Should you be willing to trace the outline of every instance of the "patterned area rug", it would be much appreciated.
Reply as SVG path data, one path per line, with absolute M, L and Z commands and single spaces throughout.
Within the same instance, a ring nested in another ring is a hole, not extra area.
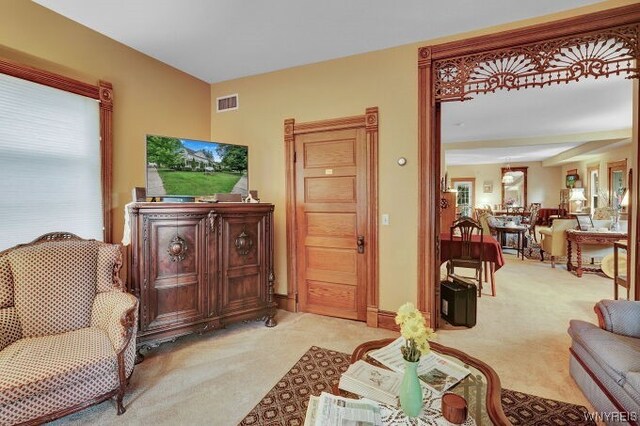
M 319 395 L 322 391 L 331 392 L 332 387 L 338 383 L 340 376 L 349 366 L 350 355 L 313 346 L 298 361 L 289 371 L 250 412 L 239 425 L 280 426 L 303 426 L 307 405 L 310 395 Z M 596 425 L 591 421 L 585 421 L 586 408 L 582 406 L 546 399 L 515 391 L 504 389 L 502 393 L 502 402 L 505 413 L 513 425 L 559 426 L 570 425 Z

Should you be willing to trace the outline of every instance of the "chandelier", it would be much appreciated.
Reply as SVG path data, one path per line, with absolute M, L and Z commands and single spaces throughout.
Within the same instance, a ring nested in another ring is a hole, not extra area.
M 515 179 L 514 178 L 511 171 L 510 166 L 510 159 L 509 157 L 505 158 L 507 165 L 506 169 L 507 169 L 503 175 L 502 179 L 502 183 L 505 185 L 509 185 L 513 183 Z

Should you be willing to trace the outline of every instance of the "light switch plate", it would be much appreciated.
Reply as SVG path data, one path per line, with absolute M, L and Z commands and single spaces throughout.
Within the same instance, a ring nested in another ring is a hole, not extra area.
M 390 221 L 389 218 L 389 214 L 382 214 L 382 225 L 389 225 Z

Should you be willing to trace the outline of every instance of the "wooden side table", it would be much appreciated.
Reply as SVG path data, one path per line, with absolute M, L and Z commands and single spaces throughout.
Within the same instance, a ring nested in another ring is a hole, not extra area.
M 582 277 L 583 272 L 601 272 L 601 267 L 584 267 L 582 264 L 582 244 L 595 245 L 612 245 L 621 240 L 626 240 L 627 234 L 623 232 L 602 232 L 590 231 L 569 230 L 565 231 L 567 243 L 567 271 L 575 271 L 578 277 Z M 572 243 L 576 245 L 577 264 L 575 267 L 572 262 Z
M 628 254 L 627 247 L 627 240 L 617 241 L 614 244 L 614 299 L 618 301 L 618 286 L 623 286 L 627 291 L 627 300 L 629 299 L 630 289 L 630 284 L 628 278 L 627 267 L 624 271 L 619 271 L 619 249 L 624 249 Z M 623 272 L 623 276 L 619 273 Z

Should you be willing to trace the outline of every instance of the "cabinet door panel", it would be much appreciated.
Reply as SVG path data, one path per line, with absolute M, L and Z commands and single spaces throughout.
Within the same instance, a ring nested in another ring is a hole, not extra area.
M 249 215 L 241 217 L 224 217 L 222 225 L 222 280 L 221 297 L 222 313 L 238 312 L 247 309 L 258 308 L 264 306 L 266 301 L 266 261 L 264 249 L 265 233 L 265 216 Z
M 203 317 L 205 302 L 203 295 L 203 270 L 205 265 L 201 265 L 204 247 L 204 217 L 182 217 L 178 216 L 171 218 L 152 218 L 148 219 L 147 263 L 149 270 L 146 274 L 146 297 L 148 301 L 149 312 L 143 312 L 143 324 L 146 330 L 189 322 Z

